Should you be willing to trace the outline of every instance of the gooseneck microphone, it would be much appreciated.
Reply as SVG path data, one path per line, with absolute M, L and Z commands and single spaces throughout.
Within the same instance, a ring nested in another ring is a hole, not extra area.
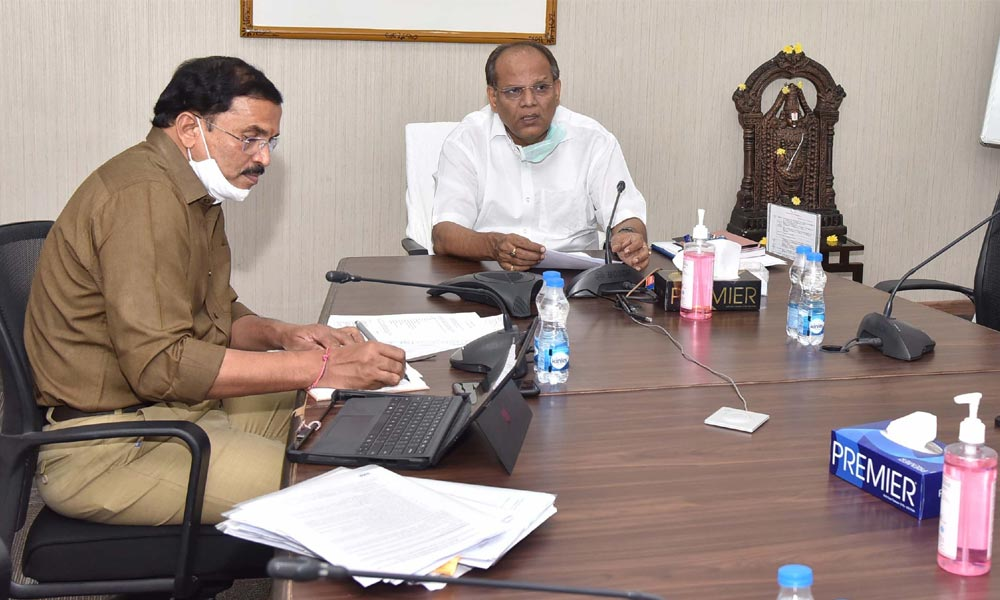
M 354 275 L 345 271 L 330 271 L 326 273 L 327 282 L 342 284 L 352 282 L 366 282 L 441 290 L 457 293 L 476 295 L 487 298 L 498 307 L 503 316 L 504 331 L 492 332 L 474 340 L 454 352 L 450 360 L 452 367 L 469 372 L 480 373 L 489 372 L 498 362 L 504 358 L 517 334 L 505 304 L 497 293 L 487 288 L 471 288 L 379 279 Z
M 617 194 L 605 233 L 605 264 L 596 266 L 583 271 L 575 277 L 568 287 L 566 294 L 568 298 L 601 296 L 627 292 L 643 279 L 642 274 L 624 263 L 614 263 L 612 258 L 611 241 L 611 232 L 620 198 L 626 186 L 625 182 L 621 179 L 616 186 Z
M 892 358 L 909 361 L 917 359 L 934 350 L 935 342 L 926 333 L 904 322 L 891 318 L 893 301 L 898 291 L 906 289 L 904 284 L 911 275 L 940 255 L 1000 215 L 999 209 L 905 273 L 896 283 L 891 291 L 882 313 L 870 313 L 863 318 L 859 326 L 857 337 L 859 343 L 877 347 L 883 354 Z
M 299 556 L 289 558 L 277 557 L 270 560 L 267 568 L 268 576 L 277 579 L 286 579 L 294 581 L 311 581 L 319 579 L 336 580 L 347 580 L 353 577 L 365 577 L 383 579 L 402 580 L 408 582 L 426 582 L 553 593 L 623 598 L 639 600 L 662 600 L 661 597 L 641 592 L 551 585 L 516 581 L 507 581 L 462 577 L 457 578 L 429 575 L 419 575 L 348 569 L 344 567 L 327 563 L 310 557 Z
M 613 260 L 613 254 L 611 247 L 612 227 L 614 223 L 614 219 L 621 196 L 626 186 L 624 180 L 620 180 L 616 186 L 617 192 L 611 215 L 606 228 L 605 243 L 605 264 L 608 265 L 612 264 Z

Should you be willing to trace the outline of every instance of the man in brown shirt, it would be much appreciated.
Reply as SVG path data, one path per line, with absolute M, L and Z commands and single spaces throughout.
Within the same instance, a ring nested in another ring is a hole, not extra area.
M 277 489 L 294 390 L 311 387 L 374 388 L 398 383 L 405 369 L 401 349 L 364 340 L 353 327 L 337 330 L 321 325 L 293 325 L 257 316 L 239 301 L 230 283 L 231 259 L 220 202 L 242 200 L 268 165 L 278 139 L 282 97 L 265 75 L 239 58 L 211 57 L 183 62 L 157 101 L 153 126 L 144 142 L 111 159 L 84 181 L 59 216 L 42 249 L 26 314 L 25 339 L 42 406 L 48 406 L 48 428 L 62 428 L 102 422 L 179 419 L 198 423 L 211 438 L 212 449 L 203 520 L 216 523 L 233 504 Z M 176 524 L 182 515 L 189 457 L 181 443 L 135 440 L 106 440 L 46 448 L 39 454 L 39 492 L 50 507 L 68 516 L 122 524 Z

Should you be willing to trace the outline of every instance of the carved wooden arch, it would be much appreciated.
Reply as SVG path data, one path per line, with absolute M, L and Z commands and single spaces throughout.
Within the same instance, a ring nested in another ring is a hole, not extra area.
M 774 197 L 767 197 L 762 185 L 764 170 L 772 167 L 771 156 L 763 156 L 762 141 L 757 139 L 757 133 L 764 116 L 762 108 L 762 95 L 771 83 L 779 79 L 796 80 L 809 80 L 816 90 L 816 105 L 811 112 L 818 120 L 814 152 L 807 167 L 811 174 L 805 179 L 810 188 L 803 198 L 808 200 L 797 207 L 821 214 L 822 236 L 833 234 L 846 235 L 843 218 L 836 206 L 832 169 L 834 126 L 839 118 L 839 107 L 847 92 L 835 82 L 827 69 L 801 52 L 782 52 L 759 66 L 734 93 L 733 98 L 743 130 L 744 170 L 736 204 L 732 212 L 728 230 L 752 239 L 759 239 L 766 234 L 767 218 L 767 204 L 779 200 Z

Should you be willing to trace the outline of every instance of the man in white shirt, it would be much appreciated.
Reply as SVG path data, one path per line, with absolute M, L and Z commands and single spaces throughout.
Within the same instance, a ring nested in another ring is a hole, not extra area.
M 561 84 L 557 62 L 546 46 L 533 42 L 519 42 L 497 46 L 486 63 L 488 106 L 465 117 L 444 143 L 436 177 L 432 235 L 435 252 L 479 260 L 496 260 L 504 270 L 527 270 L 543 259 L 546 248 L 563 251 L 598 249 L 598 230 L 605 230 L 611 215 L 620 180 L 626 183 L 612 224 L 611 249 L 626 263 L 640 271 L 648 265 L 650 252 L 645 229 L 646 202 L 632 181 L 617 139 L 595 120 L 559 106 Z

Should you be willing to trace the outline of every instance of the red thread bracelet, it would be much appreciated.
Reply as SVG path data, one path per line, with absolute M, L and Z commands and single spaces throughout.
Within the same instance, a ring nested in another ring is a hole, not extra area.
M 328 348 L 322 357 L 323 364 L 321 370 L 319 374 L 312 384 L 305 389 L 310 390 L 317 386 L 317 385 L 326 373 L 330 352 Z

